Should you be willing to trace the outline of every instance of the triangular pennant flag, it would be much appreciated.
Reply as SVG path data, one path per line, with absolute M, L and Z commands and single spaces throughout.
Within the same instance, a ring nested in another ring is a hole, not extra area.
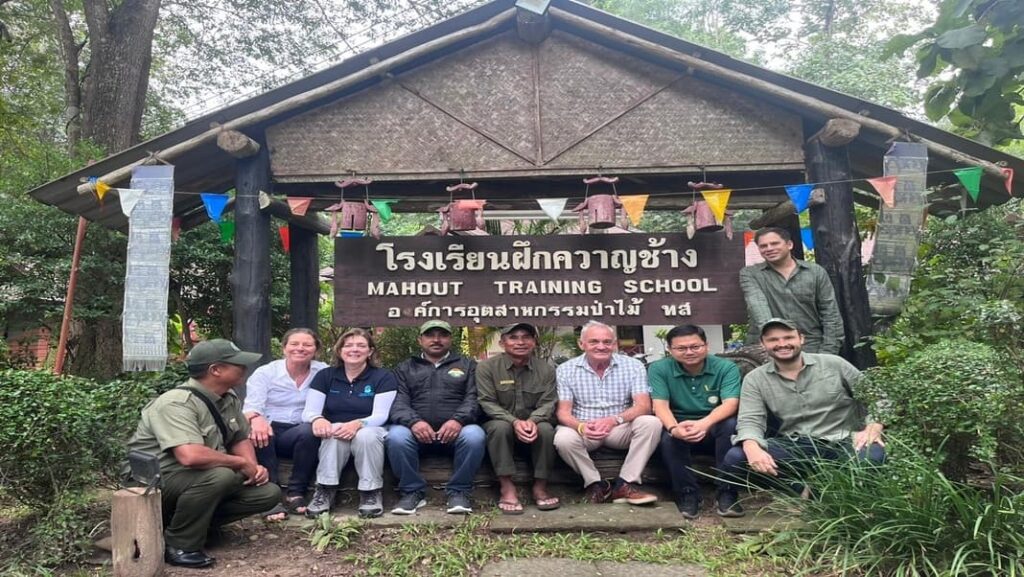
M 724 221 L 726 211 L 731 194 L 731 189 L 719 189 L 717 190 L 702 190 L 701 193 L 705 201 L 715 217 L 717 224 L 722 225 Z
M 1012 186 L 1014 175 L 1014 169 L 1010 168 L 1000 168 L 1001 172 L 1005 178 L 1005 184 L 1007 192 L 1011 197 L 1013 195 L 1012 190 Z
M 377 210 L 378 215 L 382 222 L 388 222 L 393 216 L 392 210 L 390 205 L 398 201 L 394 200 L 372 200 L 371 203 Z
M 871 184 L 888 207 L 894 207 L 894 191 L 897 180 L 897 176 L 886 176 L 867 179 L 867 182 Z
M 212 221 L 219 223 L 225 207 L 229 199 L 228 194 L 206 193 L 200 193 L 202 199 L 208 215 Z
M 288 225 L 284 225 L 279 227 L 279 233 L 283 249 L 286 253 L 290 252 L 290 230 Z
M 801 184 L 799 185 L 788 185 L 784 187 L 793 204 L 797 215 L 807 209 L 814 184 Z
M 181 230 L 181 219 L 178 217 L 173 217 L 172 220 L 172 226 L 171 233 L 172 241 L 177 241 L 179 238 Z
M 801 235 L 801 239 L 803 243 L 805 249 L 810 250 L 814 250 L 814 243 L 812 229 L 808 228 L 800 228 Z
M 557 221 L 559 217 L 563 212 L 565 208 L 568 198 L 547 198 L 545 199 L 537 199 L 538 204 L 545 214 L 553 220 Z
M 478 210 L 482 209 L 487 200 L 466 199 L 468 200 L 459 200 L 455 201 L 455 205 L 457 209 L 464 210 Z
M 983 170 L 981 166 L 955 170 L 954 174 L 959 180 L 974 201 L 977 203 L 980 191 L 980 183 Z
M 111 190 L 111 187 L 105 183 L 101 181 L 97 181 L 95 185 L 96 193 L 98 200 L 102 206 L 105 195 Z
M 288 197 L 287 202 L 293 215 L 304 216 L 309 208 L 312 198 L 308 197 Z
M 266 208 L 270 206 L 272 199 L 270 195 L 263 191 L 259 191 L 258 196 L 258 205 L 261 210 L 265 210 Z
M 221 236 L 221 241 L 223 245 L 230 245 L 234 236 L 235 228 L 235 221 L 221 221 L 219 225 Z
M 634 226 L 638 226 L 643 216 L 646 204 L 650 195 L 644 195 L 633 195 L 619 197 L 624 209 L 630 221 Z
M 126 217 L 130 217 L 135 206 L 141 198 L 145 191 L 142 189 L 117 188 L 122 210 Z

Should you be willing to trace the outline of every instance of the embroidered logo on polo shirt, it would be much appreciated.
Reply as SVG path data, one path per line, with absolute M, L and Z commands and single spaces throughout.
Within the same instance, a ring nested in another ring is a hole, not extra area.
M 449 370 L 447 374 L 451 377 L 456 378 L 460 378 L 465 376 L 466 372 L 460 368 L 455 367 Z
M 366 397 L 373 396 L 374 394 L 372 386 L 368 384 L 364 388 L 362 392 L 361 392 L 359 396 L 362 397 Z

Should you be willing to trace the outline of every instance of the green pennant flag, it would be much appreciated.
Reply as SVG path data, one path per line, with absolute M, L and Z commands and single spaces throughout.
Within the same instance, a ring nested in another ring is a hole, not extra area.
M 396 202 L 396 200 L 372 200 L 371 203 L 375 207 L 382 222 L 388 222 L 393 216 L 390 204 Z
M 235 222 L 224 220 L 219 223 L 222 245 L 231 245 L 235 231 Z
M 979 197 L 981 176 L 983 172 L 982 166 L 955 170 L 954 173 L 974 201 L 977 202 Z

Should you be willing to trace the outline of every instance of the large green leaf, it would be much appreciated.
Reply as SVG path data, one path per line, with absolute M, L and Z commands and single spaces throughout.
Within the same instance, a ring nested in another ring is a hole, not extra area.
M 929 119 L 934 121 L 939 119 L 947 114 L 956 96 L 957 92 L 955 87 L 945 84 L 934 84 L 926 92 L 924 101 L 926 114 Z
M 977 24 L 972 25 L 957 29 L 948 31 L 944 33 L 937 38 L 936 42 L 940 47 L 950 49 L 961 49 L 969 46 L 983 43 L 987 39 L 987 34 L 984 26 Z

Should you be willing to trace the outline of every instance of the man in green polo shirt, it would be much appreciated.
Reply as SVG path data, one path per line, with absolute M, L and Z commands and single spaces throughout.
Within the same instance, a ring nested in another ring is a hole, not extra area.
M 204 567 L 214 564 L 214 559 L 202 551 L 209 529 L 268 510 L 280 501 L 280 487 L 269 482 L 268 471 L 257 462 L 254 448 L 249 438 L 249 425 L 242 411 L 242 404 L 232 389 L 243 381 L 246 368 L 262 359 L 258 353 L 242 352 L 231 340 L 216 339 L 196 344 L 186 359 L 190 380 L 153 400 L 143 410 L 136 431 L 128 443 L 129 448 L 158 456 L 160 464 L 166 562 L 186 567 Z M 218 413 L 215 417 L 207 400 Z
M 683 516 L 690 519 L 698 517 L 701 499 L 698 482 L 690 468 L 692 451 L 714 452 L 717 467 L 721 467 L 725 456 L 732 446 L 731 437 L 735 432 L 741 385 L 741 375 L 735 363 L 708 353 L 706 334 L 700 326 L 682 325 L 670 330 L 666 337 L 669 356 L 652 363 L 648 370 L 654 412 L 664 427 L 660 444 L 662 458 L 671 478 L 676 505 Z M 738 502 L 736 488 L 722 480 L 718 484 L 717 511 L 720 516 L 736 517 L 744 515 Z
M 546 359 L 537 358 L 534 354 L 538 336 L 537 329 L 529 323 L 516 323 L 501 330 L 500 343 L 504 352 L 479 363 L 476 370 L 477 393 L 480 406 L 489 419 L 482 425 L 486 433 L 488 452 L 500 486 L 499 509 L 506 515 L 522 514 L 523 510 L 512 478 L 515 468 L 513 454 L 516 444 L 529 446 L 534 470 L 532 493 L 536 507 L 540 510 L 553 510 L 560 506 L 560 500 L 547 492 L 547 481 L 554 463 L 554 411 L 558 398 L 556 386 L 555 367 Z

